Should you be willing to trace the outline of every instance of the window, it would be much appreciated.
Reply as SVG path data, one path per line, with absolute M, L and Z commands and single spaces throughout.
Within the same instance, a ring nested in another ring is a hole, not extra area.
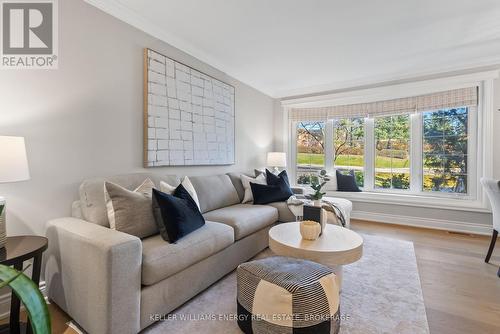
M 358 186 L 362 187 L 364 183 L 364 118 L 346 118 L 344 119 L 340 119 L 334 122 L 334 153 L 333 160 L 335 169 L 336 169 L 343 173 L 354 173 Z
M 410 115 L 403 115 L 376 117 L 374 126 L 375 136 L 375 188 L 382 189 L 386 188 L 404 190 L 410 190 Z
M 297 149 L 296 164 L 297 168 L 296 172 L 297 180 L 297 184 L 311 184 L 311 177 L 314 177 L 319 171 L 325 167 L 325 145 L 324 141 L 325 135 L 325 122 L 298 122 L 296 130 L 296 144 Z
M 288 117 L 294 126 L 295 143 L 290 146 L 296 160 L 296 181 L 300 184 L 309 184 L 321 168 L 331 172 L 335 169 L 342 173 L 354 175 L 358 186 L 363 187 L 364 191 L 373 193 L 380 192 L 397 194 L 393 199 L 400 200 L 399 195 L 446 197 L 452 202 L 454 198 L 469 199 L 479 202 L 483 200 L 478 181 L 483 171 L 480 164 L 484 163 L 484 156 L 481 133 L 487 125 L 487 117 L 478 107 L 479 90 L 477 86 L 381 101 L 325 107 L 289 109 Z M 301 122 L 308 117 L 318 120 L 313 122 Z M 433 201 L 422 198 L 419 201 Z M 365 97 L 361 96 L 359 100 L 363 101 Z M 341 99 L 347 98 L 343 94 Z
M 468 191 L 467 187 L 468 131 L 468 108 L 455 108 L 435 111 L 431 111 L 423 113 L 423 183 L 423 190 L 427 192 L 440 192 L 466 194 Z

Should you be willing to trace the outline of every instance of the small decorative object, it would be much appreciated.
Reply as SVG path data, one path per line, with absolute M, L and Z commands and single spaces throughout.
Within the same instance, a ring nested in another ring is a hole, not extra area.
M 313 205 L 313 206 L 305 204 L 303 207 L 303 219 L 318 222 L 321 228 L 320 237 L 324 229 L 327 219 L 326 215 L 326 211 L 323 209 L 321 205 L 319 206 Z
M 273 172 L 276 174 L 280 173 L 279 172 L 279 168 L 285 168 L 287 164 L 286 153 L 284 152 L 268 152 L 267 157 L 267 166 L 272 167 L 273 167 Z
M 311 178 L 311 187 L 314 191 L 314 193 L 310 195 L 307 196 L 307 198 L 314 201 L 314 205 L 317 206 L 321 206 L 321 200 L 326 193 L 322 191 L 323 186 L 330 180 L 329 176 L 327 174 L 326 170 L 321 170 L 318 175 Z
M 144 163 L 144 167 L 173 166 L 204 165 L 229 165 L 235 163 L 235 88 L 228 84 L 152 50 L 145 48 L 144 61 Z
M 316 240 L 320 236 L 321 230 L 321 226 L 318 222 L 314 221 L 306 220 L 307 221 L 302 221 L 300 224 L 300 232 L 303 239 L 308 240 Z
M 0 160 L 0 183 L 5 183 L 22 181 L 27 180 L 30 178 L 26 152 L 24 138 L 20 137 L 0 136 L 0 150 L 2 157 Z M 6 220 L 5 216 L 6 208 L 6 203 L 4 198 L 0 197 L 0 248 L 5 246 L 6 238 Z

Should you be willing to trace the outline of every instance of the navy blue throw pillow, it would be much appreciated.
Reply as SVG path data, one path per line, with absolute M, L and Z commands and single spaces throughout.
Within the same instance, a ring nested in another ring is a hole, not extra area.
M 253 204 L 266 204 L 274 202 L 287 201 L 289 197 L 293 195 L 293 193 L 288 185 L 282 178 L 276 184 L 272 185 L 266 185 L 258 184 L 250 182 L 250 184 L 254 200 Z
M 337 186 L 337 191 L 352 192 L 361 192 L 361 191 L 356 183 L 355 177 L 354 175 L 354 171 L 351 171 L 349 175 L 343 174 L 336 170 Z
M 290 188 L 290 184 L 288 176 L 286 170 L 281 171 L 278 175 L 276 175 L 268 170 L 267 168 L 266 171 L 266 183 L 269 185 L 274 185 L 278 184 L 282 179 Z
M 153 188 L 153 208 L 154 216 L 162 237 L 166 242 L 174 243 L 181 238 L 201 227 L 205 224 L 205 220 L 198 208 L 196 203 L 185 188 L 181 184 L 176 189 L 172 195 L 166 194 Z

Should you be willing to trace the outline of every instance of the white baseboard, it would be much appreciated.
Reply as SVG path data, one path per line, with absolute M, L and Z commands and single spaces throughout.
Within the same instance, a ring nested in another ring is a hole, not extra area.
M 409 216 L 405 216 L 381 213 L 377 213 L 364 211 L 353 211 L 350 218 L 385 223 L 418 227 L 466 233 L 485 235 L 491 235 L 492 227 L 487 225 L 467 222 L 447 220 Z
M 11 297 L 11 292 L 0 295 L 0 319 L 4 319 L 9 317 L 10 313 Z M 45 297 L 46 295 L 45 291 L 46 287 L 45 281 L 41 281 L 43 282 L 40 282 L 40 290 Z

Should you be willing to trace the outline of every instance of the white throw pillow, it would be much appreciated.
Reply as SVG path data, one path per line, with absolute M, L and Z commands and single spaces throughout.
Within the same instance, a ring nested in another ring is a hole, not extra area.
M 163 181 L 160 181 L 160 191 L 167 194 L 172 195 L 176 188 L 176 187 L 169 184 Z
M 186 175 L 181 183 L 185 189 L 186 189 L 197 205 L 200 210 L 200 206 L 198 197 L 195 189 L 191 182 L 187 176 Z M 160 181 L 160 191 L 172 195 L 175 190 L 177 187 L 169 184 L 163 181 Z
M 266 176 L 264 174 L 260 174 L 260 175 L 254 178 L 242 174 L 240 177 L 241 177 L 241 181 L 245 190 L 244 199 L 243 197 L 242 203 L 254 202 L 253 201 L 253 194 L 251 188 L 250 183 L 254 183 L 266 185 L 267 184 L 266 180 Z
M 329 172 L 328 175 L 330 179 L 331 180 L 327 182 L 324 187 L 323 190 L 330 191 L 337 191 L 338 189 L 336 173 L 336 171 L 334 168 L 333 171 Z

